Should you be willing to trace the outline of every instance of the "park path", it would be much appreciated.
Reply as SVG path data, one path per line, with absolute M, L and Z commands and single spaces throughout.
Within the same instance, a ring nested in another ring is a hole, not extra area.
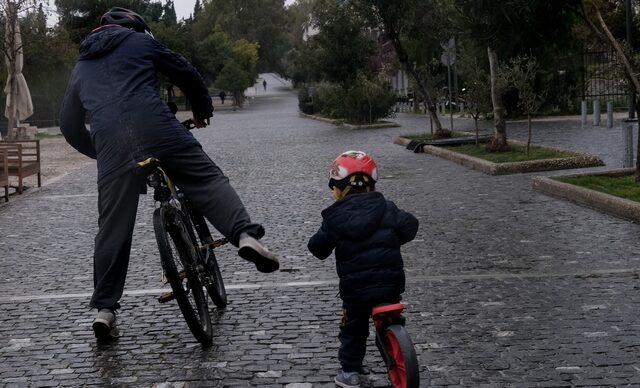
M 114 345 L 97 344 L 89 327 L 94 313 L 87 306 L 92 287 L 91 256 L 96 224 L 96 167 L 82 168 L 0 208 L 0 386 L 68 386 L 197 387 L 253 386 L 266 387 L 331 387 L 337 368 L 337 335 L 340 311 L 333 258 L 321 262 L 307 253 L 306 242 L 319 226 L 321 210 L 332 203 L 326 183 L 329 162 L 342 151 L 361 148 L 377 158 L 381 175 L 378 189 L 421 220 L 418 237 L 403 248 L 408 281 L 406 295 L 408 328 L 418 351 L 422 379 L 431 386 L 640 386 L 640 330 L 638 282 L 640 271 L 639 225 L 532 191 L 530 174 L 492 177 L 426 154 L 415 154 L 392 143 L 395 137 L 428 128 L 425 118 L 401 113 L 395 118 L 403 127 L 355 131 L 298 116 L 296 95 L 285 80 L 266 73 L 267 91 L 257 84 L 256 95 L 244 110 L 217 112 L 210 128 L 194 131 L 205 149 L 227 174 L 255 221 L 263 223 L 268 231 L 264 241 L 281 256 L 282 270 L 276 274 L 262 275 L 228 249 L 219 254 L 231 305 L 216 315 L 214 346 L 203 350 L 190 334 L 175 304 L 158 305 L 160 269 L 151 223 L 152 198 L 141 197 L 127 286 L 119 319 L 124 336 Z M 611 169 L 621 167 L 621 129 L 582 127 L 570 119 L 536 124 L 534 142 L 600 154 Z M 371 370 L 363 386 L 386 386 L 387 382 L 372 342 L 365 362 Z M 509 124 L 510 137 L 523 139 L 524 123 Z M 470 120 L 455 119 L 455 126 L 471 128 Z

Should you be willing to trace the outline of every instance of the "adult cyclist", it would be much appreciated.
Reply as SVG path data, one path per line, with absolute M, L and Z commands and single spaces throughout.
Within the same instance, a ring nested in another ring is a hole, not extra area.
M 182 90 L 191 104 L 195 127 L 202 128 L 213 114 L 212 100 L 199 73 L 186 59 L 163 46 L 154 39 L 149 27 L 141 16 L 130 10 L 115 6 L 103 15 L 99 26 L 89 34 L 80 46 L 80 55 L 69 80 L 60 115 L 61 130 L 68 143 L 82 153 L 97 160 L 98 180 L 98 232 L 95 238 L 94 257 L 94 291 L 89 305 L 99 310 L 92 327 L 98 339 L 114 339 L 119 337 L 115 315 L 125 284 L 140 189 L 144 184 L 144 177 L 134 174 L 136 163 L 152 156 L 162 160 L 164 169 L 212 224 L 237 247 L 241 257 L 254 263 L 260 272 L 273 272 L 279 268 L 279 259 L 258 241 L 265 234 L 262 226 L 252 222 L 242 202 L 219 167 L 208 157 L 197 140 L 177 120 L 159 94 L 157 72 L 161 73 Z M 90 131 L 85 125 L 86 117 L 90 123 Z

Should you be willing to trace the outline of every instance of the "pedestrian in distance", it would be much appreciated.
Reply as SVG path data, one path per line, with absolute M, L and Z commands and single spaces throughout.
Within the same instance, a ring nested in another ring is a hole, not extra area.
M 221 104 L 225 104 L 224 103 L 226 97 L 226 93 L 224 91 L 220 91 L 219 95 L 220 101 L 221 99 Z
M 263 80 L 263 87 L 266 92 L 267 89 L 267 81 L 265 80 Z
M 114 6 L 102 16 L 99 27 L 93 30 L 81 44 L 79 58 L 71 74 L 60 113 L 60 128 L 67 142 L 82 153 L 97 160 L 98 210 L 98 228 L 94 249 L 94 291 L 89 305 L 99 311 L 92 326 L 98 340 L 119 338 L 115 313 L 120 306 L 128 266 L 140 190 L 144 187 L 145 177 L 134 174 L 137 162 L 153 157 L 160 158 L 165 170 L 216 229 L 237 246 L 241 257 L 254 263 L 260 272 L 272 272 L 279 268 L 278 258 L 259 242 L 265 232 L 261 225 L 252 222 L 241 200 L 219 167 L 210 159 L 194 136 L 181 125 L 159 94 L 157 72 L 161 73 L 182 90 L 191 104 L 195 128 L 204 128 L 213 111 L 212 100 L 199 73 L 186 59 L 166 48 L 154 39 L 149 27 L 140 15 L 127 9 Z M 90 117 L 90 131 L 85 126 L 85 117 Z
M 400 209 L 374 188 L 378 177 L 377 167 L 373 158 L 362 151 L 347 151 L 336 158 L 331 165 L 329 184 L 336 202 L 322 211 L 322 223 L 319 229 L 309 240 L 308 249 L 317 258 L 324 260 L 335 250 L 336 267 L 339 278 L 339 290 L 343 305 L 343 313 L 339 334 L 340 346 L 338 354 L 341 370 L 334 379 L 339 387 L 359 387 L 359 374 L 362 369 L 369 329 L 369 321 L 372 308 L 379 304 L 398 303 L 405 288 L 405 276 L 400 246 L 414 239 L 420 223 L 413 215 Z

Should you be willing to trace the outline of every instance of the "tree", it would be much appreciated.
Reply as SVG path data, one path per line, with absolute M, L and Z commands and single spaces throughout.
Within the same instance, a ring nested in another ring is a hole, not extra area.
M 55 126 L 58 113 L 71 70 L 77 57 L 77 48 L 70 38 L 65 30 L 58 26 L 48 29 L 46 22 L 46 17 L 40 5 L 37 11 L 27 13 L 21 21 L 21 31 L 23 31 L 24 53 L 26 59 L 23 71 L 26 79 L 28 80 L 34 107 L 34 114 L 29 120 L 31 124 L 42 123 L 47 126 Z
M 446 40 L 450 37 L 445 24 L 438 21 L 447 21 L 443 14 L 447 2 L 432 0 L 400 0 L 396 1 L 376 0 L 352 0 L 355 10 L 366 17 L 370 22 L 371 27 L 382 29 L 394 48 L 399 62 L 405 71 L 412 77 L 419 92 L 422 96 L 427 110 L 436 129 L 435 136 L 450 136 L 450 131 L 443 129 L 437 114 L 435 101 L 425 78 L 418 70 L 417 66 L 424 66 L 435 57 L 434 45 L 439 47 L 439 43 Z M 419 51 L 414 49 L 420 47 Z
M 635 95 L 635 109 L 637 117 L 640 117 L 640 58 L 633 49 L 632 42 L 626 42 L 626 38 L 616 37 L 609 27 L 602 12 L 615 6 L 612 2 L 605 0 L 584 0 L 569 2 L 568 6 L 584 21 L 587 26 L 598 39 L 611 45 L 617 54 L 623 65 L 623 70 L 633 88 Z M 637 154 L 635 174 L 636 181 L 640 183 L 640 135 L 637 142 Z
M 474 120 L 476 135 L 476 145 L 478 145 L 478 135 L 479 131 L 478 124 L 478 120 L 481 114 L 485 114 L 492 109 L 489 79 L 486 70 L 481 67 L 478 61 L 478 57 L 469 51 L 464 51 L 465 54 L 460 57 L 458 68 L 466 89 L 465 94 L 465 107 Z
M 226 60 L 215 81 L 215 86 L 222 90 L 230 91 L 234 98 L 234 103 L 242 109 L 244 100 L 244 92 L 246 88 L 253 85 L 257 75 L 258 49 L 256 44 L 242 39 L 234 43 L 231 49 L 231 54 L 230 58 Z
M 356 78 L 359 72 L 363 72 L 369 77 L 374 71 L 372 59 L 374 52 L 373 41 L 362 28 L 362 20 L 355 13 L 351 11 L 348 3 L 341 3 L 330 0 L 321 0 L 316 2 L 314 9 L 314 22 L 319 30 L 318 34 L 311 38 L 321 51 L 321 55 L 314 59 L 318 60 L 315 64 L 316 71 L 326 81 L 339 83 L 346 86 Z
M 91 1 L 81 0 L 55 0 L 56 9 L 60 19 L 60 23 L 68 32 L 74 42 L 79 43 L 99 24 L 100 17 L 109 9 L 116 6 L 122 7 L 133 10 L 143 16 L 147 22 L 154 22 L 159 20 L 163 11 L 163 7 L 161 3 L 157 1 L 143 0 L 95 0 Z
M 536 112 L 540 108 L 542 95 L 545 93 L 536 92 L 535 87 L 536 76 L 538 75 L 539 66 L 535 58 L 524 56 L 520 56 L 511 59 L 505 71 L 505 77 L 507 82 L 518 91 L 518 105 L 523 112 L 527 116 L 528 124 L 528 137 L 526 149 L 526 154 L 529 154 L 532 135 L 531 114 Z
M 239 1 L 217 0 L 210 0 L 203 3 L 203 7 L 195 20 L 194 31 L 195 37 L 204 35 L 214 27 L 228 34 L 232 40 L 244 39 L 258 44 L 258 53 L 259 57 L 258 68 L 262 71 L 278 71 L 282 69 L 282 58 L 288 49 L 286 35 L 287 18 L 283 0 L 245 0 Z
M 177 18 L 175 9 L 174 2 L 173 0 L 167 0 L 163 8 L 162 20 L 165 24 L 170 25 L 176 25 L 177 23 Z
M 494 110 L 494 136 L 487 146 L 488 150 L 497 151 L 508 150 L 505 116 L 506 112 L 499 83 L 499 56 L 505 62 L 519 54 L 527 54 L 523 50 L 529 51 L 537 57 L 555 47 L 548 43 L 557 41 L 564 42 L 571 29 L 571 16 L 567 10 L 566 3 L 572 1 L 520 0 L 497 1 L 489 0 L 454 0 L 455 11 L 453 22 L 463 37 L 477 46 L 485 48 L 490 66 L 492 99 Z

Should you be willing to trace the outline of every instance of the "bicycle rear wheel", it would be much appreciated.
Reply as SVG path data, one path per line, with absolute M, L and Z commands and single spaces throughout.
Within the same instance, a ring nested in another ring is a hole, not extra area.
M 208 248 L 208 253 L 205 261 L 207 266 L 207 270 L 209 277 L 209 284 L 207 288 L 208 293 L 215 305 L 219 308 L 225 308 L 227 305 L 227 295 L 224 283 L 216 257 L 212 248 Z
M 384 348 L 389 359 L 385 361 L 387 365 L 389 379 L 394 388 L 419 388 L 419 368 L 415 351 L 413 344 L 406 330 L 402 325 L 397 324 L 393 324 L 385 329 L 383 336 Z M 379 342 L 376 340 L 376 345 L 380 346 Z
M 163 208 L 159 208 L 154 211 L 153 220 L 155 234 L 165 274 L 169 281 L 175 298 L 189 328 L 197 340 L 202 344 L 208 346 L 212 344 L 212 327 L 206 298 L 203 287 L 193 267 L 196 259 L 197 252 L 184 222 L 178 214 L 171 215 Z

